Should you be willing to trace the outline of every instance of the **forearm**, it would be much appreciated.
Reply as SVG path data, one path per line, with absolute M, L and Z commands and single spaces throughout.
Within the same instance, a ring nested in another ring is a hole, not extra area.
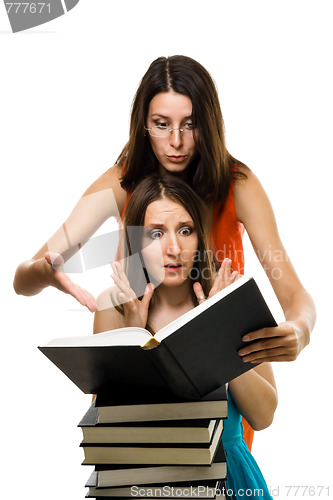
M 300 352 L 310 341 L 310 334 L 315 324 L 316 318 L 316 310 L 314 302 L 312 298 L 305 289 L 293 294 L 288 302 L 281 304 L 285 315 L 286 321 L 292 322 L 296 331 L 296 334 L 299 339 Z
M 229 389 L 236 404 L 240 412 L 249 423 L 254 430 L 261 430 L 269 426 L 272 422 L 277 405 L 278 399 L 273 376 L 270 371 L 269 381 L 259 373 L 271 369 L 266 363 L 245 373 L 229 382 Z

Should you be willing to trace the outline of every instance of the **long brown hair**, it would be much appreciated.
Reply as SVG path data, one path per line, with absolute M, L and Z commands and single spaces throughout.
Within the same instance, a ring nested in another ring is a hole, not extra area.
M 243 164 L 234 159 L 227 151 L 225 143 L 224 124 L 217 91 L 212 78 L 206 69 L 196 61 L 186 56 L 177 55 L 166 58 L 162 56 L 153 62 L 143 77 L 135 95 L 132 106 L 129 141 L 118 158 L 118 162 L 126 161 L 125 173 L 122 180 L 122 187 L 131 192 L 138 183 L 145 177 L 157 172 L 158 162 L 151 148 L 149 136 L 144 134 L 149 105 L 154 96 L 163 92 L 175 92 L 188 96 L 192 103 L 192 119 L 197 132 L 194 136 L 196 144 L 197 153 L 196 157 L 188 167 L 187 176 L 187 182 L 203 200 L 224 203 L 229 190 L 230 183 L 233 177 L 243 175 L 237 168 Z
M 143 228 L 147 207 L 153 202 L 160 199 L 167 198 L 182 205 L 192 218 L 198 239 L 198 246 L 196 258 L 191 272 L 189 278 L 193 283 L 197 281 L 201 284 L 205 295 L 208 295 L 213 283 L 214 273 L 214 264 L 211 250 L 209 248 L 209 226 L 204 203 L 184 181 L 171 175 L 166 174 L 161 176 L 154 175 L 141 181 L 132 193 L 127 206 L 124 219 L 124 229 L 126 242 L 123 246 L 123 254 L 126 272 L 132 288 L 140 298 L 149 280 L 147 272 L 142 273 L 137 264 L 139 258 L 144 268 L 144 263 L 141 256 Z M 128 257 L 137 256 L 136 260 Z M 194 302 L 196 298 L 192 290 Z

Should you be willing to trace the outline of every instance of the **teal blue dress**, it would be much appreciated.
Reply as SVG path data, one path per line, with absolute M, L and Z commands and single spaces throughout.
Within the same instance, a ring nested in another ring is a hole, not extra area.
M 228 418 L 224 420 L 224 427 L 222 435 L 222 440 L 224 448 L 226 452 L 227 464 L 227 477 L 226 486 L 229 497 L 235 500 L 254 499 L 259 500 L 272 500 L 267 485 L 258 465 L 249 450 L 243 438 L 241 423 L 241 416 L 228 390 Z

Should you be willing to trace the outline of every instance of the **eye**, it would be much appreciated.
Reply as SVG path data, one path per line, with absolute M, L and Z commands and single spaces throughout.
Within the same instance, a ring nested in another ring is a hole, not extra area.
M 193 130 L 194 128 L 194 126 L 192 122 L 186 122 L 184 126 L 185 129 L 189 130 Z
M 150 232 L 149 235 L 150 238 L 156 240 L 162 237 L 163 234 L 162 231 L 158 230 L 154 230 Z
M 189 236 L 193 232 L 192 228 L 188 227 L 183 227 L 185 228 L 181 228 L 179 232 L 182 236 Z
M 157 122 L 156 125 L 156 127 L 162 130 L 166 130 L 168 126 L 168 124 L 164 122 Z

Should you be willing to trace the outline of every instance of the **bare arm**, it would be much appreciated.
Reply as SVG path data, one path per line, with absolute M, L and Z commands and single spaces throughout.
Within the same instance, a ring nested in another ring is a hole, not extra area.
M 75 253 L 83 242 L 87 241 L 103 222 L 113 216 L 118 217 L 125 205 L 126 199 L 126 192 L 121 188 L 120 183 L 122 172 L 121 167 L 115 165 L 92 184 L 84 194 L 66 221 L 41 249 L 30 259 L 20 264 L 17 269 L 14 280 L 14 288 L 17 293 L 28 296 L 37 294 L 48 286 L 53 286 L 64 292 L 73 295 L 81 304 L 86 305 L 91 311 L 96 309 L 95 299 L 87 292 L 71 282 L 66 274 L 60 271 L 55 271 L 51 264 L 53 258 L 57 255 L 67 253 L 67 257 Z
M 254 430 L 261 430 L 269 426 L 272 422 L 277 403 L 277 392 L 273 372 L 269 363 L 263 363 L 229 382 L 229 389 L 241 414 L 244 416 Z M 237 272 L 232 272 L 231 264 L 231 260 L 226 258 L 222 263 L 209 296 L 213 295 L 235 281 L 239 276 Z M 203 296 L 202 286 L 198 283 L 196 283 L 192 286 L 200 304 L 206 300 Z
M 278 400 L 277 392 L 273 372 L 269 363 L 263 363 L 229 382 L 229 389 L 241 414 L 244 416 L 254 430 L 261 430 L 267 427 L 272 423 Z
M 251 171 L 246 171 L 248 179 L 237 181 L 235 189 L 235 201 L 237 215 L 240 221 L 244 224 L 257 256 L 267 275 L 284 312 L 286 321 L 275 328 L 267 328 L 250 333 L 244 340 L 262 339 L 249 346 L 242 349 L 239 353 L 244 356 L 244 361 L 288 361 L 295 360 L 301 351 L 310 342 L 310 334 L 315 323 L 316 316 L 315 307 L 312 299 L 301 283 L 283 245 L 279 236 L 273 211 L 267 195 L 256 177 Z
M 113 287 L 105 290 L 101 293 L 97 299 L 97 306 L 98 308 L 94 315 L 94 319 L 93 332 L 95 334 L 115 329 L 127 327 L 126 326 L 124 315 L 122 315 L 114 306 L 114 302 L 111 297 L 115 295 L 116 291 Z

